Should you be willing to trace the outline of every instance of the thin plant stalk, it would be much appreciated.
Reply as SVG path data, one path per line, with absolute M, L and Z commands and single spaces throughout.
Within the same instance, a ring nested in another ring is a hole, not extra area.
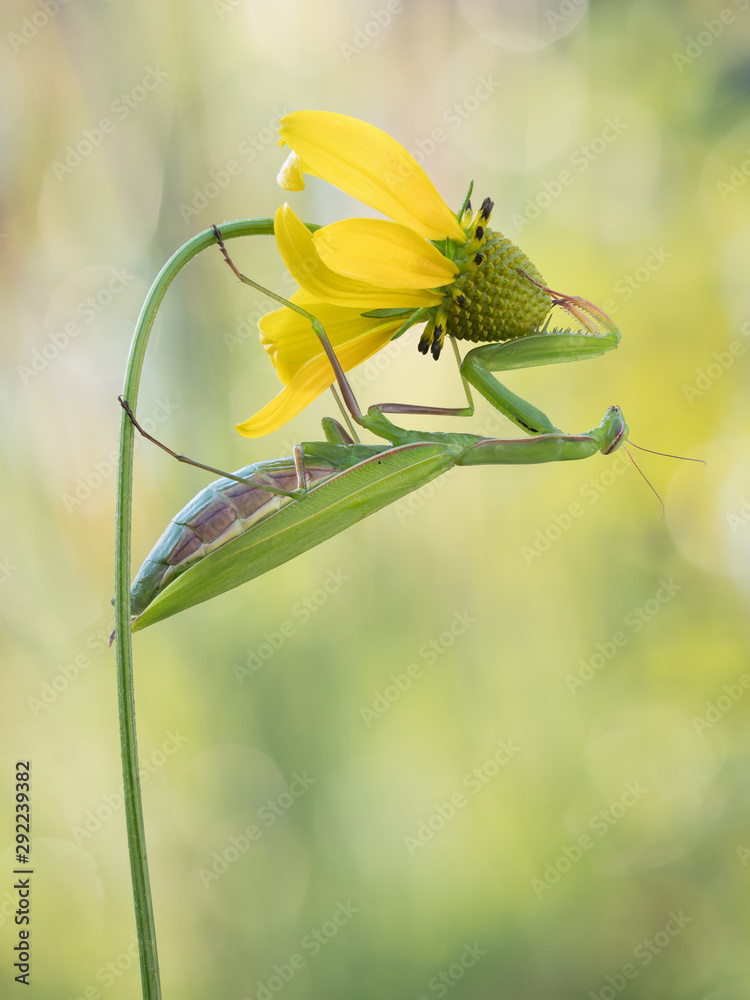
M 138 761 L 132 653 L 130 584 L 134 427 L 123 409 L 120 426 L 116 518 L 115 580 L 115 639 L 124 801 L 143 995 L 144 1000 L 162 1000 L 155 928 L 148 868 Z M 209 228 L 188 241 L 166 263 L 155 280 L 146 298 L 136 325 L 128 359 L 123 394 L 132 410 L 136 410 L 141 374 L 150 333 L 161 302 L 174 278 L 193 257 L 217 242 L 214 230 Z M 220 228 L 223 240 L 244 236 L 273 234 L 273 219 L 231 221 Z

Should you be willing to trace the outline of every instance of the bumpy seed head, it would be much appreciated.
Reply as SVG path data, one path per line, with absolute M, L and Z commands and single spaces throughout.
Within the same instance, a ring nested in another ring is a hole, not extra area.
M 518 247 L 501 234 L 488 229 L 487 225 L 493 205 L 491 199 L 486 199 L 474 217 L 468 211 L 461 221 L 467 233 L 467 243 L 456 253 L 455 262 L 461 273 L 447 289 L 442 303 L 437 307 L 420 340 L 419 351 L 438 357 L 446 335 L 476 342 L 499 342 L 526 336 L 540 328 L 553 303 L 553 299 L 544 286 L 544 280 L 534 265 Z
M 448 307 L 447 333 L 459 339 L 495 342 L 509 340 L 527 335 L 540 327 L 552 304 L 552 297 L 538 285 L 545 285 L 542 277 L 526 255 L 508 239 L 499 233 L 485 229 L 481 246 L 452 287 L 453 295 Z

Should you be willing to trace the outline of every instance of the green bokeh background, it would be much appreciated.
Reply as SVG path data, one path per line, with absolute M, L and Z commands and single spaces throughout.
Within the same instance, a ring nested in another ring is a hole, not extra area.
M 165 998 L 512 998 L 643 997 L 742 1000 L 749 996 L 750 803 L 748 789 L 750 466 L 748 455 L 750 3 L 442 0 L 169 2 L 24 2 L 3 7 L 0 26 L 1 282 L 3 291 L 0 612 L 2 619 L 0 996 L 13 996 L 12 790 L 14 760 L 33 761 L 33 999 L 122 1000 L 140 995 L 120 783 L 111 605 L 116 404 L 134 319 L 157 269 L 180 244 L 215 221 L 273 214 L 282 197 L 274 179 L 283 158 L 273 135 L 280 114 L 306 107 L 338 110 L 379 124 L 421 157 L 444 198 L 457 208 L 469 180 L 496 201 L 492 224 L 520 243 L 554 288 L 587 297 L 611 310 L 624 334 L 620 350 L 594 362 L 514 374 L 512 386 L 573 433 L 596 425 L 610 402 L 622 405 L 637 444 L 707 459 L 707 467 L 642 454 L 642 467 L 666 501 L 666 515 L 622 454 L 567 465 L 464 469 L 244 588 L 135 636 L 135 666 L 148 841 Z M 278 390 L 253 326 L 267 304 L 236 282 L 213 250 L 195 260 L 172 287 L 150 345 L 138 411 L 170 445 L 225 469 L 288 453 L 293 442 L 315 438 L 332 402 L 325 397 L 273 437 L 247 442 L 232 430 Z M 436 365 L 418 355 L 413 332 L 354 375 L 360 400 L 460 404 L 460 387 L 449 353 Z M 147 445 L 136 452 L 134 570 L 174 513 L 208 480 Z M 270 238 L 232 244 L 240 268 L 283 293 L 292 290 Z M 292 202 L 302 217 L 322 224 L 364 210 L 314 179 Z M 501 432 L 483 403 L 467 429 Z

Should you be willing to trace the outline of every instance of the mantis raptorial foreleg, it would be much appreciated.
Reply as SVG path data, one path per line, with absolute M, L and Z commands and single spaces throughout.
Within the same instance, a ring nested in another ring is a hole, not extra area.
M 617 347 L 620 339 L 618 331 L 611 330 L 604 334 L 598 335 L 571 332 L 561 333 L 538 333 L 503 343 L 483 346 L 468 352 L 461 365 L 461 375 L 497 409 L 529 434 L 543 434 L 559 431 L 544 413 L 506 388 L 492 373 L 551 364 L 576 361 L 599 356 Z
M 545 434 L 559 431 L 541 410 L 519 397 L 500 382 L 492 373 L 551 364 L 576 361 L 599 356 L 617 347 L 620 338 L 618 331 L 610 330 L 604 334 L 540 332 L 502 343 L 484 345 L 470 351 L 460 363 L 459 370 L 465 385 L 472 385 L 500 412 L 529 434 Z M 408 414 L 472 416 L 474 411 L 473 402 L 468 394 L 469 406 L 453 409 L 386 403 L 371 407 L 369 412 Z
M 602 334 L 567 332 L 541 332 L 501 343 L 484 345 L 469 352 L 460 364 L 460 373 L 464 382 L 474 387 L 501 413 L 530 435 L 545 435 L 562 433 L 541 410 L 514 393 L 498 380 L 493 373 L 552 364 L 577 361 L 600 356 L 618 346 L 620 337 L 618 331 L 611 329 Z M 438 414 L 460 416 L 473 415 L 474 407 L 469 395 L 469 406 L 452 410 L 403 404 L 382 404 L 370 407 L 367 415 L 359 421 L 377 432 L 373 424 L 382 414 L 391 413 Z

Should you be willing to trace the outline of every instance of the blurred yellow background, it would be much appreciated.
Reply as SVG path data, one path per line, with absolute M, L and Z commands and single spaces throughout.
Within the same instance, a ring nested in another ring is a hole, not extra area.
M 122 1000 L 140 995 L 120 780 L 111 606 L 115 451 L 124 363 L 139 306 L 160 265 L 186 240 L 215 221 L 272 216 L 281 199 L 276 128 L 280 115 L 303 107 L 336 110 L 374 122 L 419 157 L 449 205 L 458 208 L 469 181 L 496 201 L 492 224 L 520 244 L 552 286 L 609 308 L 624 334 L 620 349 L 596 361 L 517 373 L 508 383 L 572 433 L 597 426 L 608 404 L 620 403 L 638 445 L 708 460 L 704 467 L 639 453 L 640 465 L 665 499 L 667 516 L 623 454 L 564 465 L 464 469 L 241 589 L 136 635 L 134 649 L 146 823 L 165 998 L 384 998 L 750 998 L 750 791 L 748 786 L 750 478 L 747 377 L 750 342 L 750 2 L 453 0 L 122 2 L 23 0 L 0 14 L 0 281 L 3 290 L 0 606 L 2 621 L 0 996 L 13 996 L 13 763 L 31 759 L 33 822 L 32 989 L 34 1000 Z M 295 442 L 319 438 L 327 396 L 270 439 L 242 440 L 232 428 L 275 394 L 278 384 L 254 331 L 267 303 L 234 280 L 216 250 L 194 260 L 168 293 L 147 358 L 138 412 L 170 446 L 224 469 L 286 454 Z M 460 405 L 462 392 L 449 351 L 438 365 L 418 355 L 414 330 L 353 375 L 360 400 Z M 142 443 L 136 452 L 134 572 L 174 513 L 211 478 Z M 269 237 L 231 244 L 240 269 L 284 294 L 292 288 Z M 364 210 L 315 179 L 292 201 L 300 217 L 323 224 Z M 412 420 L 413 427 L 498 433 L 483 403 L 473 421 Z

